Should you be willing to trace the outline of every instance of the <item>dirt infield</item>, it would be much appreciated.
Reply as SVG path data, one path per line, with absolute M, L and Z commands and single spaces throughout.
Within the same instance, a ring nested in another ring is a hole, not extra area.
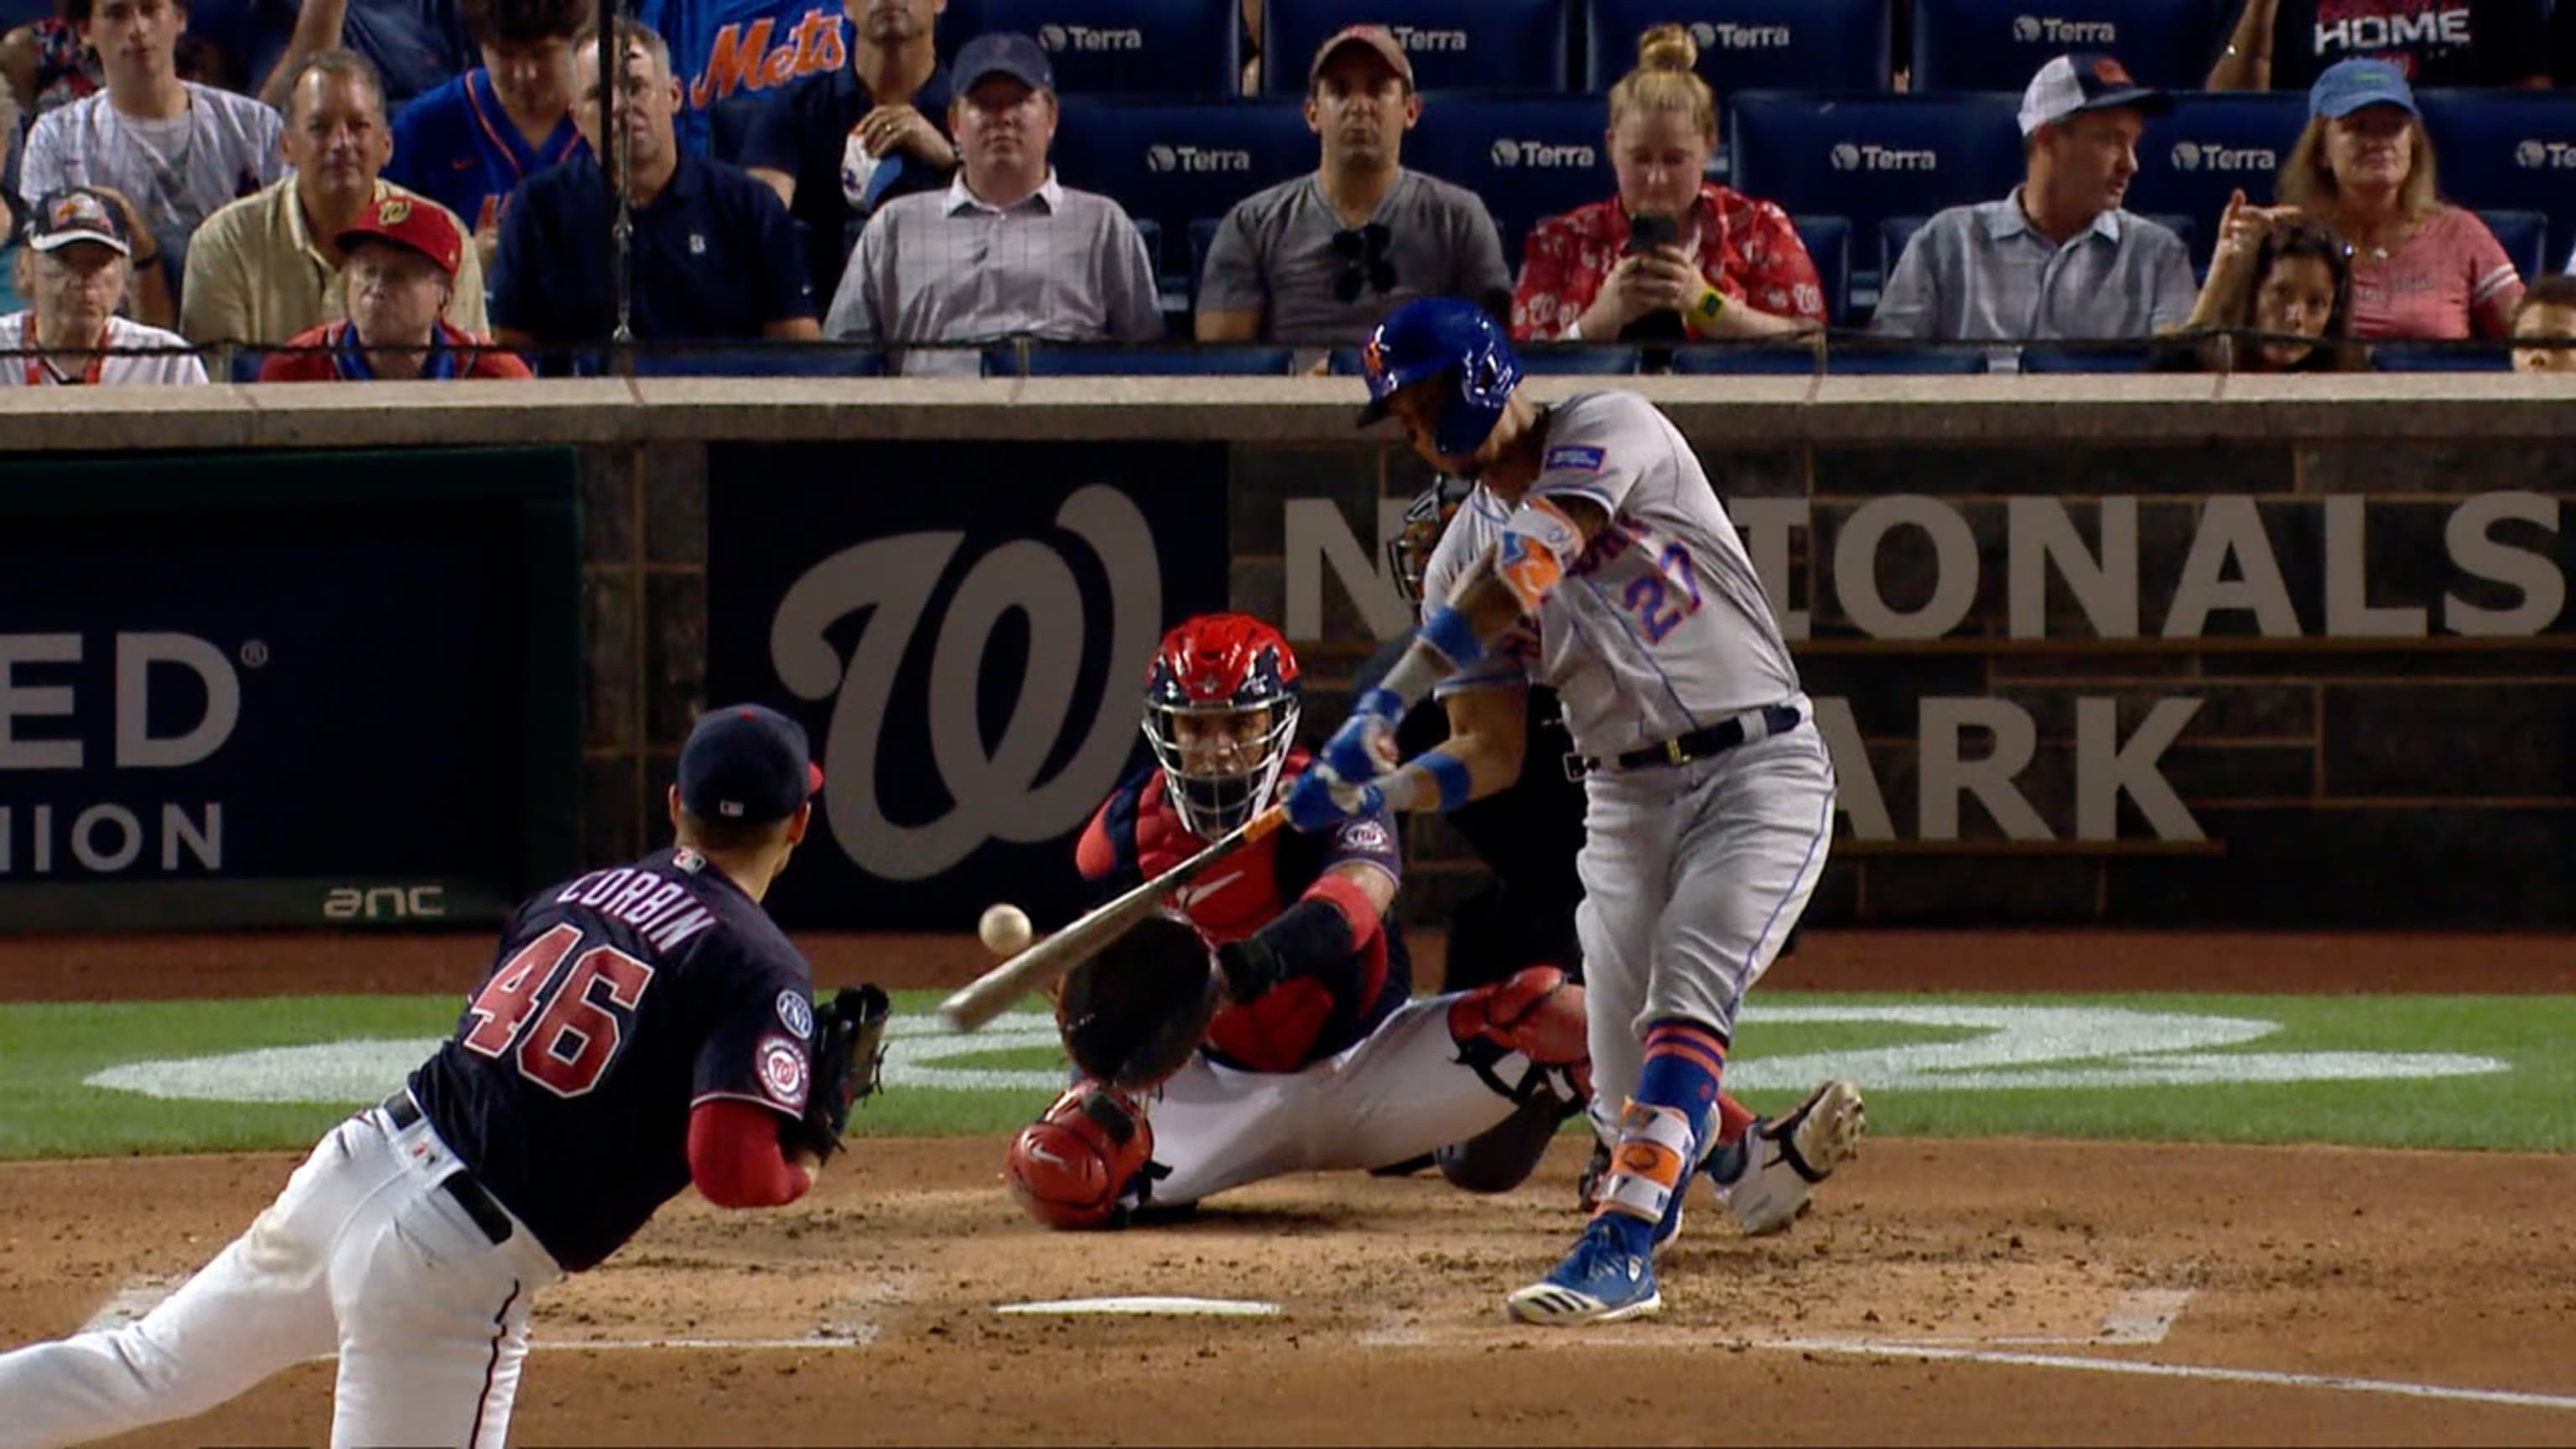
M 1220 1198 L 1192 1223 L 1079 1240 L 1044 1234 L 1019 1218 L 996 1183 L 998 1141 L 880 1142 L 793 1210 L 723 1215 L 690 1198 L 674 1204 L 624 1255 L 544 1299 L 515 1438 L 520 1443 L 1562 1443 L 1908 1442 L 2565 1443 L 2576 1441 L 2576 1235 L 2562 1206 L 2576 1193 L 2576 1158 L 1913 1140 L 1875 1143 L 1790 1234 L 1748 1243 L 1706 1212 L 1666 1266 L 1667 1315 L 1641 1324 L 1547 1335 L 1502 1324 L 1498 1295 L 1548 1264 L 1568 1234 L 1572 1144 L 1528 1187 L 1499 1199 L 1469 1199 L 1426 1178 L 1302 1177 Z M 17 1165 L 0 1171 L 0 1341 L 66 1332 L 136 1278 L 186 1272 L 247 1223 L 292 1166 L 284 1156 Z M 311 1364 L 201 1419 L 133 1435 L 131 1444 L 320 1442 L 328 1426 L 328 1367 Z M 1125 1292 L 1274 1301 L 1275 1318 L 1003 1317 L 1001 1304 Z M 2277 1381 L 2286 1373 L 2455 1390 L 2451 1395 Z M 2087 1371 L 2085 1363 L 2173 1366 L 2155 1376 Z M 631 1347 L 669 1337 L 720 1342 L 684 1350 Z M 720 1347 L 744 1340 L 817 1340 L 775 1347 Z
M 1767 988 L 2011 993 L 2100 991 L 2576 993 L 2576 937 L 2561 935 L 2292 934 L 2015 931 L 1806 932 L 1766 979 Z M 0 1001 L 215 998 L 288 994 L 465 992 L 492 963 L 493 936 L 486 932 L 427 934 L 300 932 L 226 935 L 28 936 L 0 939 Z M 970 934 L 800 936 L 821 984 L 874 981 L 891 989 L 954 987 L 991 963 Z M 1445 943 L 1438 932 L 1413 937 L 1417 983 L 1437 983 Z

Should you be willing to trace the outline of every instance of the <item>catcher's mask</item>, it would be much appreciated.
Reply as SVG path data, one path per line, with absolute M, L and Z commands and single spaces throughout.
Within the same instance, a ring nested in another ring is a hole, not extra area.
M 1171 631 L 1159 646 L 1150 672 L 1142 726 L 1163 773 L 1170 798 L 1184 826 L 1200 839 L 1213 839 L 1244 823 L 1269 804 L 1293 741 L 1299 717 L 1299 667 L 1285 639 L 1272 627 L 1243 613 L 1217 613 L 1192 618 Z
M 1403 594 L 1417 605 L 1421 602 L 1430 559 L 1451 520 L 1475 487 L 1469 480 L 1446 476 L 1414 497 L 1409 504 L 1399 533 L 1385 544 L 1391 574 Z

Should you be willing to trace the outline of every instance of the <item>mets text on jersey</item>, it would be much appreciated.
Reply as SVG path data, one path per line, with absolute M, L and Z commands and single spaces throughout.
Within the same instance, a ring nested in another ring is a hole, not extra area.
M 700 111 L 741 90 L 769 90 L 809 73 L 834 71 L 847 63 L 841 16 L 836 10 L 816 10 L 805 14 L 775 47 L 771 43 L 780 23 L 777 16 L 724 24 L 715 33 L 701 63 L 685 67 L 692 74 L 687 104 Z

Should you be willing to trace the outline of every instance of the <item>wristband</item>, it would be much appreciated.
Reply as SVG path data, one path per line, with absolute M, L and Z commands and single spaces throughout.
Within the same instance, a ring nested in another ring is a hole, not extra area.
M 1465 762 L 1442 750 L 1432 750 L 1410 762 L 1421 769 L 1437 784 L 1439 791 L 1438 809 L 1444 813 L 1453 811 L 1468 803 L 1472 789 L 1471 773 Z
M 1704 327 L 1713 322 L 1727 309 L 1727 300 L 1722 291 L 1713 285 L 1704 285 L 1703 293 L 1690 310 L 1686 320 L 1693 328 Z
M 1417 634 L 1418 639 L 1435 649 L 1456 668 L 1466 668 L 1482 660 L 1486 650 L 1467 618 L 1454 607 L 1444 604 L 1434 610 L 1421 626 Z

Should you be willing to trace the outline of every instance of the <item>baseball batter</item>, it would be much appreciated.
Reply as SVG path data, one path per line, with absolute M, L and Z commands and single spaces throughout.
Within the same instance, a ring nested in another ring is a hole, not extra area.
M 1451 809 L 1514 784 L 1526 756 L 1524 687 L 1533 680 L 1556 689 L 1588 796 L 1578 918 L 1589 995 L 1596 1119 L 1617 1142 L 1598 1208 L 1578 1245 L 1554 1271 L 1506 1300 L 1513 1316 L 1541 1325 L 1615 1321 L 1659 1310 L 1652 1253 L 1677 1233 L 1688 1180 L 1725 1135 L 1719 1087 L 1739 1005 L 1801 912 L 1825 861 L 1834 812 L 1833 770 L 1755 571 L 1687 442 L 1654 407 L 1629 393 L 1589 392 L 1543 410 L 1518 393 L 1519 366 L 1498 326 L 1472 304 L 1430 298 L 1393 313 L 1363 351 L 1371 402 L 1362 422 L 1393 416 L 1432 467 L 1481 485 L 1446 530 L 1428 569 L 1425 616 L 1405 657 L 1356 706 L 1286 803 L 1300 830 L 1390 809 Z M 1733 1163 L 1729 1205 L 1783 1168 L 1811 1184 L 1851 1154 L 1862 1124 L 1861 1100 L 1848 1083 L 1827 1082 Z M 1443 700 L 1451 739 L 1397 768 L 1393 740 L 1403 713 L 1426 694 Z M 1606 1105 L 1625 1099 L 1611 1129 Z
M 1114 1226 L 1260 1179 L 1294 1171 L 1377 1168 L 1479 1134 L 1537 1095 L 1565 1105 L 1589 1095 L 1582 989 L 1551 968 L 1533 968 L 1477 990 L 1414 1001 L 1402 938 L 1386 914 L 1397 890 L 1401 862 L 1393 823 L 1382 811 L 1357 811 L 1316 832 L 1273 834 L 1181 893 L 1177 905 L 1198 936 L 1185 942 L 1203 984 L 1212 945 L 1225 996 L 1184 1064 L 1162 1081 L 1123 1088 L 1093 1077 L 1078 1081 L 1009 1147 L 1005 1172 L 1019 1200 L 1039 1221 L 1061 1229 Z M 1098 812 L 1076 848 L 1081 874 L 1114 893 L 1178 863 L 1262 810 L 1306 769 L 1306 754 L 1292 745 L 1298 719 L 1299 665 L 1278 631 L 1244 614 L 1214 614 L 1186 621 L 1162 640 L 1149 676 L 1144 726 L 1158 763 L 1122 784 Z M 1112 949 L 1068 981 L 1058 1009 L 1069 1033 L 1100 1028 L 1071 1006 L 1086 972 L 1111 977 L 1147 966 Z
M 702 718 L 684 749 L 670 807 L 679 843 L 625 867 L 592 872 L 532 898 L 505 929 L 497 962 L 468 1000 L 454 1036 L 393 1095 L 330 1132 L 246 1233 L 137 1324 L 0 1355 L 0 1446 L 80 1442 L 206 1411 L 292 1363 L 338 1354 L 332 1445 L 502 1445 L 520 1379 L 533 1297 L 567 1273 L 596 1267 L 691 1182 L 721 1207 L 788 1204 L 809 1189 L 815 1155 L 834 1146 L 848 1103 L 818 1113 L 814 1099 L 840 1091 L 815 1008 L 809 966 L 761 910 L 760 900 L 806 831 L 819 778 L 799 727 L 769 710 L 734 707 Z

